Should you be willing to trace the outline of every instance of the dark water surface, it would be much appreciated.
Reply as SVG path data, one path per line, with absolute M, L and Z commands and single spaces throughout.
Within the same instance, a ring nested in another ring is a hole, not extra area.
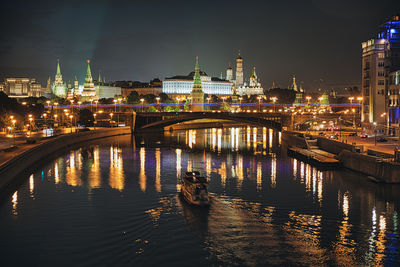
M 158 266 L 263 265 L 395 265 L 400 262 L 399 226 L 400 186 L 379 185 L 365 181 L 367 177 L 347 171 L 320 171 L 305 163 L 280 154 L 280 134 L 266 128 L 239 128 L 192 130 L 158 136 L 135 137 L 125 136 L 96 140 L 51 159 L 25 178 L 24 183 L 0 203 L 0 266 Z M 186 170 L 198 169 L 211 179 L 209 190 L 214 198 L 209 210 L 190 206 L 179 197 L 180 179 Z

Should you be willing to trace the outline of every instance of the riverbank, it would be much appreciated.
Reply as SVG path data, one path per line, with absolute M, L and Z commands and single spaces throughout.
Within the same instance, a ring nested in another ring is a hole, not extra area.
M 318 154 L 313 152 L 314 148 L 331 153 L 333 158 L 337 159 L 342 165 L 344 167 L 357 172 L 365 174 L 375 181 L 386 183 L 400 183 L 400 163 L 394 161 L 394 157 L 386 157 L 389 156 L 382 152 L 378 153 L 372 153 L 370 149 L 363 153 L 363 147 L 353 145 L 318 136 L 307 135 L 297 132 L 284 132 L 282 138 L 287 145 L 289 151 L 291 147 L 296 148 L 297 154 L 301 154 L 302 157 L 309 158 L 310 163 L 318 159 Z M 319 161 L 317 162 L 322 164 L 324 163 Z M 300 152 L 305 151 L 304 154 Z
M 27 144 L 21 145 L 4 150 L 0 154 L 0 190 L 7 188 L 18 175 L 23 171 L 44 159 L 54 153 L 60 150 L 76 144 L 95 139 L 121 135 L 131 134 L 131 130 L 130 127 L 119 127 L 117 128 L 104 128 L 83 132 L 70 133 L 38 140 L 33 144 Z

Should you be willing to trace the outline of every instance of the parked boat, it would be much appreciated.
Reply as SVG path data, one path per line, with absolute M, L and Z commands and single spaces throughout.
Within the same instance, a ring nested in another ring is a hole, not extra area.
M 190 203 L 194 205 L 203 206 L 208 206 L 210 203 L 210 199 L 208 193 L 208 188 L 209 180 L 204 177 L 202 177 L 198 171 L 193 171 L 191 172 L 186 172 L 184 177 L 182 180 L 182 185 L 181 192 L 183 197 Z

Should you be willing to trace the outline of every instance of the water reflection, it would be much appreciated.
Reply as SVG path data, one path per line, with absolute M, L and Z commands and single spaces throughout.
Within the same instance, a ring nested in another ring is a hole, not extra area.
M 179 133 L 167 133 L 165 139 L 154 139 L 151 144 L 145 139 L 137 149 L 132 146 L 130 138 L 119 137 L 100 144 L 88 144 L 54 160 L 41 170 L 27 177 L 27 182 L 7 199 L 6 211 L 0 214 L 24 221 L 37 210 L 49 209 L 54 215 L 53 221 L 57 224 L 60 215 L 63 223 L 73 224 L 78 216 L 83 224 L 74 226 L 80 234 L 92 231 L 90 225 L 99 227 L 94 235 L 109 251 L 116 250 L 114 257 L 120 259 L 120 249 L 129 248 L 127 244 L 141 240 L 141 247 L 132 253 L 140 256 L 142 261 L 130 258 L 133 263 L 147 262 L 156 265 L 147 245 L 151 244 L 156 251 L 163 243 L 166 255 L 187 249 L 193 255 L 198 255 L 196 245 L 189 246 L 181 243 L 194 239 L 200 243 L 200 250 L 206 249 L 205 265 L 343 265 L 388 265 L 396 263 L 400 258 L 398 224 L 399 200 L 397 187 L 373 185 L 366 182 L 356 174 L 344 171 L 322 171 L 296 159 L 284 158 L 279 152 L 280 134 L 272 129 L 249 127 L 233 127 L 229 129 L 190 130 Z M 183 171 L 200 169 L 210 181 L 209 191 L 213 197 L 211 208 L 204 210 L 192 207 L 178 197 Z M 72 242 L 81 250 L 79 235 L 74 235 Z M 111 218 L 104 226 L 98 223 L 99 214 L 104 219 Z M 91 254 L 98 255 L 97 248 L 85 247 Z M 109 192 L 125 192 L 115 199 Z M 116 236 L 111 245 L 107 245 L 111 236 Z M 125 233 L 121 239 L 128 243 L 119 243 L 121 233 Z M 91 198 L 84 198 L 81 194 L 91 194 Z M 62 193 L 63 202 L 57 197 Z M 167 249 L 172 242 L 174 248 Z M 168 240 L 166 245 L 162 239 Z

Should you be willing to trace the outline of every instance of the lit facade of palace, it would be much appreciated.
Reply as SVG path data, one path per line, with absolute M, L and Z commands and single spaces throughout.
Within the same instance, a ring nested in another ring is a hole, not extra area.
M 189 95 L 192 91 L 193 86 L 194 82 L 194 72 L 192 72 L 186 76 L 175 76 L 170 78 L 166 78 L 163 82 L 162 92 L 171 95 Z M 233 83 L 229 81 L 222 79 L 208 76 L 204 71 L 200 71 L 200 76 L 202 88 L 205 94 L 214 95 L 231 95 Z

